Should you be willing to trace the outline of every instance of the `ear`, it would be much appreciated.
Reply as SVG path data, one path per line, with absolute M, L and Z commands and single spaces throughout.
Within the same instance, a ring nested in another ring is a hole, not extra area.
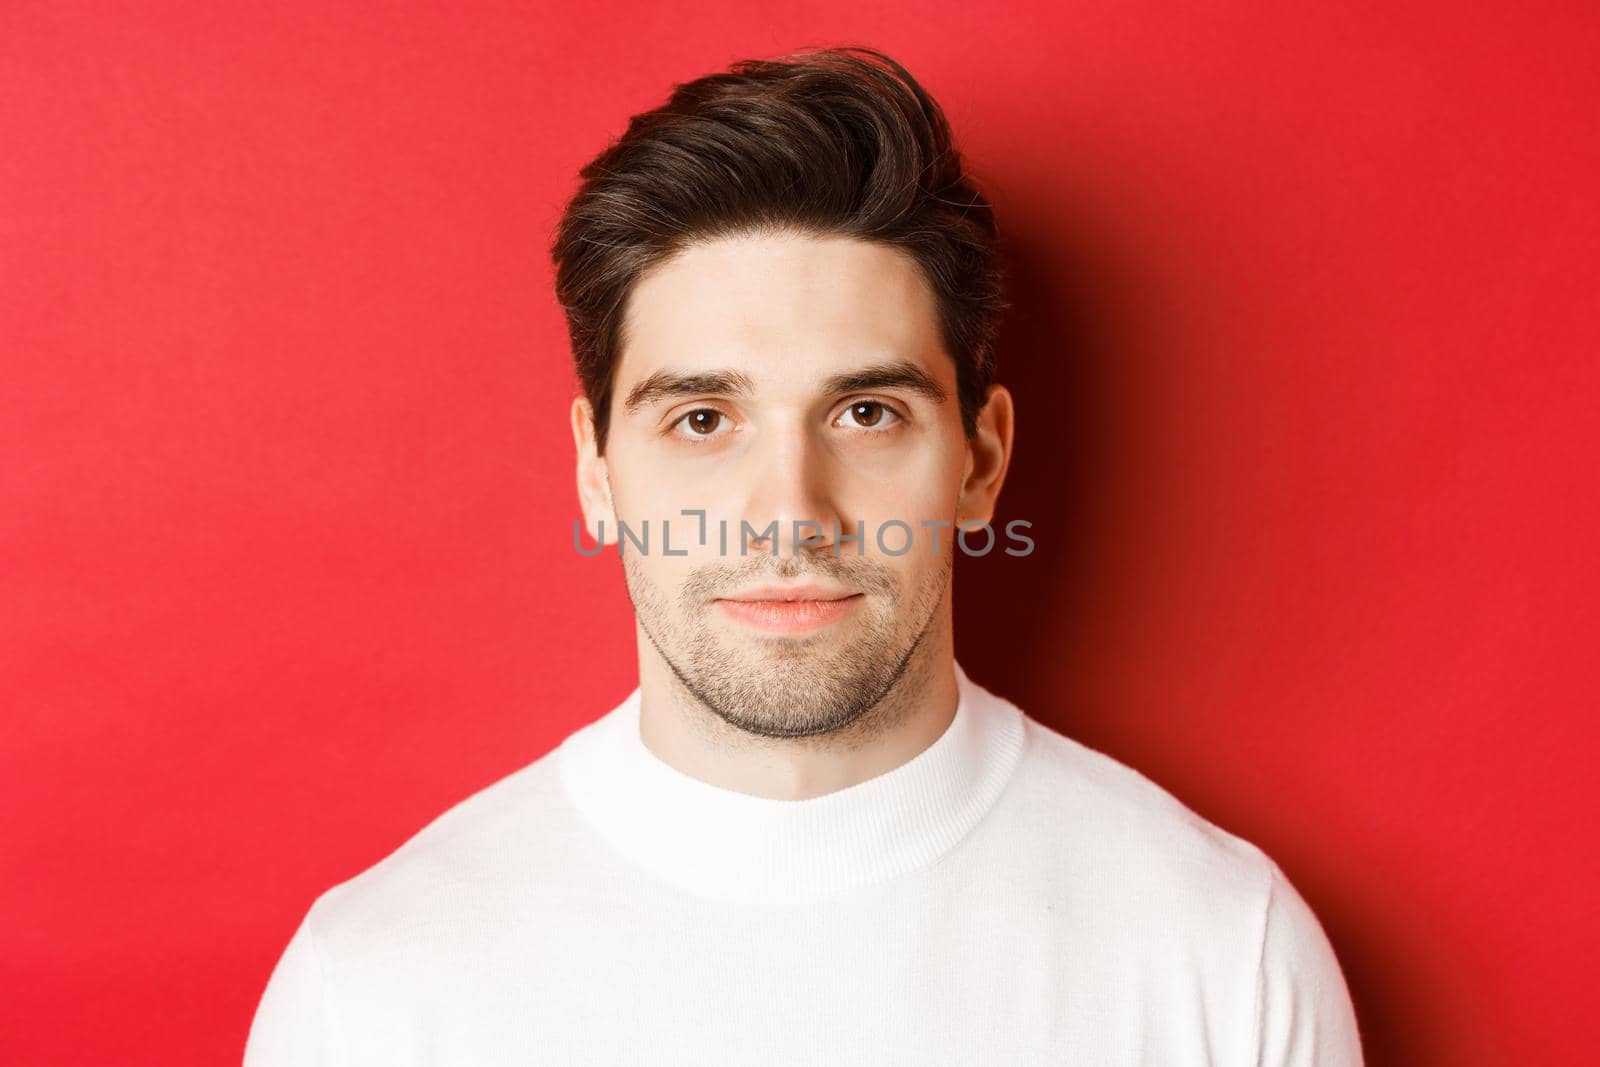
M 615 539 L 617 527 L 607 474 L 606 460 L 599 455 L 592 407 L 587 399 L 580 395 L 573 400 L 570 413 L 571 424 L 576 450 L 576 474 L 578 494 L 589 538 L 601 544 L 607 543 L 598 526 L 601 519 L 605 520 L 605 527 Z
M 1003 386 L 996 384 L 989 387 L 985 403 L 978 416 L 975 435 L 967 443 L 967 453 L 957 511 L 957 523 L 988 523 L 993 517 L 1012 450 L 1014 415 L 1011 393 Z

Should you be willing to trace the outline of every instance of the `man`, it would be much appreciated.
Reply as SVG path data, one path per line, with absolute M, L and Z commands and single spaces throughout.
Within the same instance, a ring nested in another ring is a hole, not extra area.
M 374 867 L 318 897 L 285 951 L 258 1009 L 244 1058 L 249 1066 L 572 1063 L 1357 1065 L 1361 1053 L 1345 982 L 1319 923 L 1276 865 L 1257 848 L 1213 826 L 1135 772 L 1056 733 L 971 679 L 953 658 L 951 576 L 960 533 L 992 520 L 1013 441 L 1011 395 L 993 380 L 992 344 L 1003 303 L 991 209 L 964 174 L 941 111 L 899 64 L 872 49 L 839 49 L 746 64 L 683 85 L 587 167 L 552 248 L 583 391 L 572 407 L 579 494 L 589 536 L 618 548 L 636 617 L 640 687 L 546 756 L 460 803 Z

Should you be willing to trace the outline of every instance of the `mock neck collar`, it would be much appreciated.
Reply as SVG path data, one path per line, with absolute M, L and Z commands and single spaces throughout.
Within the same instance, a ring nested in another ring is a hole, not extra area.
M 560 773 L 566 792 L 593 827 L 618 851 L 656 876 L 698 894 L 724 899 L 777 900 L 827 895 L 891 878 L 928 864 L 954 846 L 992 806 L 1020 761 L 1025 737 L 1020 709 L 973 682 L 956 662 L 958 702 L 952 721 L 931 745 L 895 768 L 843 789 L 800 801 L 766 798 L 719 787 L 683 773 L 658 757 L 644 744 L 639 730 L 641 694 L 638 687 L 601 718 L 571 734 L 557 750 Z

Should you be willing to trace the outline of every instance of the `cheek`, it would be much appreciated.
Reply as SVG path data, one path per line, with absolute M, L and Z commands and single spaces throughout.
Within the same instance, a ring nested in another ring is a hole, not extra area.
M 852 517 L 864 517 L 871 523 L 882 523 L 898 519 L 920 533 L 924 528 L 923 523 L 952 519 L 956 510 L 960 469 L 943 462 L 943 457 L 930 451 L 904 458 L 887 473 L 870 477 L 859 471 L 852 471 L 840 499 Z
M 612 479 L 613 502 L 618 520 L 635 534 L 628 547 L 637 551 L 636 544 L 648 532 L 648 559 L 639 562 L 652 575 L 676 562 L 678 556 L 662 557 L 663 531 L 670 526 L 670 544 L 674 553 L 685 547 L 693 548 L 700 532 L 700 523 L 694 515 L 683 515 L 683 509 L 705 506 L 699 502 L 665 471 L 657 471 L 631 463 L 627 477 Z
M 619 521 L 627 526 L 630 534 L 623 539 L 624 556 L 630 582 L 645 584 L 653 597 L 656 608 L 679 612 L 680 594 L 686 582 L 698 572 L 703 576 L 709 567 L 737 564 L 737 521 L 720 528 L 717 502 L 671 482 L 665 476 L 655 479 L 630 477 L 626 484 L 613 483 L 613 499 Z M 720 554 L 719 539 L 726 529 L 727 557 Z M 685 508 L 703 511 L 707 514 L 684 514 Z
M 641 615 L 664 622 L 682 619 L 686 610 L 683 596 L 685 583 L 690 576 L 689 564 L 694 563 L 693 556 L 688 560 L 675 556 L 663 556 L 658 524 L 652 523 L 648 553 L 639 553 L 631 542 L 624 556 L 624 566 L 631 599 Z M 674 539 L 678 531 L 674 528 Z

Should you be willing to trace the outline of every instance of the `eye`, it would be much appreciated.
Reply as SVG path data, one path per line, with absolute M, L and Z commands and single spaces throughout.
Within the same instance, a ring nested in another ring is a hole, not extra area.
M 695 409 L 677 418 L 668 428 L 671 433 L 681 426 L 686 428 L 686 432 L 672 434 L 679 437 L 706 438 L 718 435 L 717 431 L 727 419 L 723 414 L 715 409 Z
M 849 417 L 857 428 L 868 430 L 879 430 L 884 429 L 902 419 L 901 415 L 891 407 L 883 402 L 872 400 L 858 400 L 849 405 L 841 414 L 840 419 Z

